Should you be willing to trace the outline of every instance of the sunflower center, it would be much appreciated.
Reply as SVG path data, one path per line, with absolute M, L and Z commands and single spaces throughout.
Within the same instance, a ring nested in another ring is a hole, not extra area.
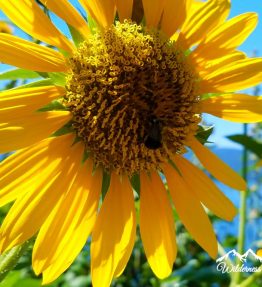
M 71 70 L 67 79 L 67 92 L 64 102 L 73 115 L 73 126 L 78 137 L 84 142 L 86 149 L 98 165 L 102 165 L 105 170 L 120 173 L 132 174 L 144 170 L 148 171 L 159 168 L 159 164 L 169 158 L 171 154 L 183 152 L 186 138 L 189 134 L 195 134 L 200 118 L 197 114 L 198 98 L 196 91 L 196 78 L 183 53 L 176 47 L 175 43 L 166 38 L 155 31 L 144 31 L 141 26 L 126 21 L 110 27 L 104 31 L 91 35 L 89 39 L 83 42 L 70 60 Z

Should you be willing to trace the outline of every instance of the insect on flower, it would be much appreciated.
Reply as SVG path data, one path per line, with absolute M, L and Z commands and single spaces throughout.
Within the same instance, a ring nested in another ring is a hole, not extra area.
M 162 124 L 160 120 L 154 116 L 149 120 L 149 127 L 146 134 L 145 139 L 145 146 L 150 149 L 157 149 L 161 147 L 162 145 Z

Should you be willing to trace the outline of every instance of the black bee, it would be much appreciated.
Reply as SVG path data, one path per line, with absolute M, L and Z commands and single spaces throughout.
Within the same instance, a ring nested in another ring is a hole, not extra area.
M 160 121 L 154 116 L 149 120 L 149 126 L 146 132 L 145 139 L 144 137 L 144 142 L 145 146 L 149 149 L 157 149 L 161 147 L 162 145 L 162 125 Z

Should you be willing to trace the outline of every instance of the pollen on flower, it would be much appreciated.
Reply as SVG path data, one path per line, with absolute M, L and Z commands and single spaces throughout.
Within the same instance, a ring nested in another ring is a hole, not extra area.
M 186 137 L 195 133 L 200 119 L 198 112 L 197 78 L 183 53 L 177 48 L 175 44 L 156 31 L 151 30 L 145 31 L 137 24 L 126 21 L 122 23 L 117 23 L 103 31 L 91 35 L 89 39 L 83 42 L 70 60 L 71 70 L 67 79 L 67 93 L 63 102 L 73 114 L 73 126 L 78 137 L 84 142 L 86 149 L 98 165 L 102 165 L 107 170 L 131 175 L 136 172 L 158 169 L 160 163 L 167 160 L 171 154 L 183 153 Z M 151 118 L 157 119 L 161 128 L 161 145 L 155 149 L 148 148 L 145 144 L 145 140 L 151 130 Z

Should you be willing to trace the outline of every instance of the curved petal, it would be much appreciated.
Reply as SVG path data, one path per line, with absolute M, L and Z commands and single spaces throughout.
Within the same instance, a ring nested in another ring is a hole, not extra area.
M 230 0 L 208 0 L 203 5 L 199 5 L 194 11 L 194 13 L 189 13 L 189 18 L 188 16 L 185 23 L 182 27 L 177 41 L 179 46 L 181 46 L 185 49 L 189 48 L 204 38 L 209 31 L 218 25 L 226 19 L 230 11 Z
M 191 189 L 202 203 L 213 212 L 217 216 L 226 220 L 231 221 L 236 214 L 237 210 L 229 199 L 221 192 L 207 175 L 198 168 L 185 159 L 178 155 L 174 157 L 174 161 L 181 173 L 184 180 Z
M 133 0 L 115 0 L 116 4 L 117 12 L 118 10 L 119 17 L 122 23 L 125 19 L 131 19 L 132 13 L 133 4 Z
M 57 152 L 57 155 L 61 161 L 60 170 L 50 178 L 42 180 L 38 190 L 32 190 L 17 198 L 4 220 L 0 230 L 0 247 L 1 251 L 9 249 L 23 242 L 33 236 L 39 229 L 49 215 L 50 213 L 63 198 L 70 188 L 75 179 L 77 167 L 80 165 L 82 156 L 83 149 L 81 145 L 76 145 L 72 147 L 68 146 L 68 140 L 67 144 L 61 143 Z
M 70 52 L 74 51 L 74 47 L 72 43 L 63 35 L 56 28 L 49 19 L 44 13 L 34 0 L 27 0 L 19 1 L 19 6 L 16 1 L 10 0 L 0 0 L 0 7 L 5 14 L 20 28 L 33 37 L 49 44 L 55 46 L 64 50 Z
M 66 61 L 62 54 L 52 49 L 21 39 L 21 38 L 10 35 L 4 33 L 0 33 L 0 61 L 3 61 L 4 63 L 19 67 L 26 69 L 43 72 L 64 72 L 68 70 L 66 65 Z
M 184 22 L 186 18 L 189 6 L 192 1 L 184 0 L 166 0 L 166 4 L 165 4 L 160 26 L 161 26 L 161 30 L 169 37 L 170 37 L 181 27 Z
M 1 137 L 0 142 L 0 151 L 5 152 L 22 148 L 48 137 L 54 132 L 70 120 L 71 117 L 69 112 L 38 112 L 35 111 L 55 98 L 60 97 L 65 94 L 65 89 L 61 87 L 51 86 L 45 86 L 43 87 L 39 87 L 20 89 L 9 90 L 0 92 L 0 124 L 1 122 L 0 133 Z
M 209 60 L 204 58 L 190 56 L 194 53 L 191 53 L 189 57 L 201 77 L 204 77 L 209 74 L 215 72 L 215 71 L 225 67 L 225 66 L 230 65 L 235 62 L 247 58 L 246 54 L 242 52 L 235 50 L 234 51 L 230 53 L 226 53 L 222 56 L 215 59 L 213 59 Z
M 161 18 L 166 2 L 166 0 L 158 1 L 160 0 L 142 0 L 143 4 L 145 17 L 146 21 L 146 26 L 149 27 L 153 27 L 157 28 L 160 23 Z
M 176 241 L 174 224 L 174 220 L 170 203 L 167 194 L 167 192 L 158 174 L 152 172 L 151 179 L 145 174 L 141 175 L 140 211 L 140 228 L 141 236 L 147 258 L 150 266 L 155 274 L 161 279 L 167 277 L 172 271 L 172 267 L 176 257 Z
M 190 147 L 203 165 L 210 173 L 220 181 L 229 186 L 235 189 L 242 190 L 246 190 L 246 184 L 242 177 L 237 173 L 234 170 L 221 160 L 213 153 L 196 139 L 192 137 L 189 142 Z
M 135 239 L 136 225 L 136 219 L 133 193 L 129 182 L 127 178 L 124 176 L 121 184 L 118 174 L 112 174 L 109 190 L 107 193 L 101 209 L 98 215 L 96 223 L 92 234 L 91 253 L 91 268 L 92 282 L 94 287 L 108 287 L 115 276 L 119 275 L 119 271 L 125 267 L 131 254 Z
M 233 50 L 242 44 L 255 28 L 258 21 L 258 17 L 256 13 L 246 13 L 231 19 L 210 32 L 207 35 L 203 41 L 199 45 L 192 53 L 192 56 L 198 58 L 198 57 L 206 59 L 213 59 L 226 54 L 231 50 Z
M 36 274 L 43 272 L 43 284 L 47 284 L 53 281 L 69 267 L 84 246 L 92 230 L 95 223 L 99 200 L 100 192 L 102 184 L 102 174 L 100 170 L 97 170 L 94 176 L 92 174 L 93 164 L 91 159 L 83 165 L 79 165 L 75 181 L 68 192 L 60 203 L 51 213 L 41 228 L 34 245 L 33 254 L 33 267 Z
M 87 23 L 74 7 L 68 0 L 61 0 L 57 1 L 51 0 L 40 0 L 46 7 L 52 11 L 67 23 L 69 24 L 78 30 L 83 36 L 87 37 L 90 33 Z
M 115 0 L 78 0 L 85 9 L 87 13 L 91 15 L 94 20 L 101 26 L 105 28 L 113 24 L 115 13 Z
M 182 177 L 177 173 L 177 171 L 170 166 L 166 164 L 163 168 L 167 183 L 174 205 L 181 220 L 187 229 L 194 239 L 198 242 L 200 246 L 208 252 L 212 258 L 216 258 L 217 254 L 217 241 L 211 224 L 208 217 L 205 212 L 204 209 L 199 200 L 191 190 L 186 184 Z
M 20 114 L 21 107 L 17 109 L 13 109 L 7 113 L 4 113 L 6 119 L 5 125 L 0 127 L 0 153 L 10 152 L 19 149 L 24 148 L 48 137 L 68 122 L 71 118 L 71 113 L 66 111 L 52 112 L 37 112 L 30 114 L 24 115 L 23 108 Z
M 5 21 L 0 21 L 0 33 L 5 33 L 12 34 L 13 30 Z
M 236 90 L 240 90 L 254 86 L 258 84 L 262 81 L 262 58 L 247 58 L 236 62 L 221 68 L 209 74 L 203 76 L 203 81 L 200 82 L 200 89 L 202 93 L 211 92 L 232 92 Z
M 0 206 L 2 206 L 29 192 L 33 192 L 34 190 L 38 190 L 43 182 L 48 182 L 52 174 L 58 174 L 62 159 L 61 154 L 57 153 L 60 146 L 62 147 L 62 151 L 64 151 L 64 147 L 63 143 L 68 143 L 68 145 L 73 142 L 73 136 L 69 136 L 62 136 L 58 138 L 49 138 L 25 149 L 16 152 L 0 163 Z M 40 176 L 35 176 L 37 174 Z
M 30 111 L 32 112 L 46 105 L 53 100 L 59 97 L 64 96 L 66 91 L 65 88 L 57 86 L 41 86 L 43 87 L 24 88 L 7 90 L 0 92 L 0 112 L 2 109 L 9 108 L 26 107 L 26 106 L 30 107 Z M 0 114 L 0 122 L 3 121 Z
M 226 120 L 243 123 L 254 123 L 262 121 L 262 96 L 252 96 L 244 94 L 224 94 L 226 95 L 221 95 L 209 98 L 201 101 L 200 106 L 201 104 L 201 111 L 204 113 L 208 113 Z

